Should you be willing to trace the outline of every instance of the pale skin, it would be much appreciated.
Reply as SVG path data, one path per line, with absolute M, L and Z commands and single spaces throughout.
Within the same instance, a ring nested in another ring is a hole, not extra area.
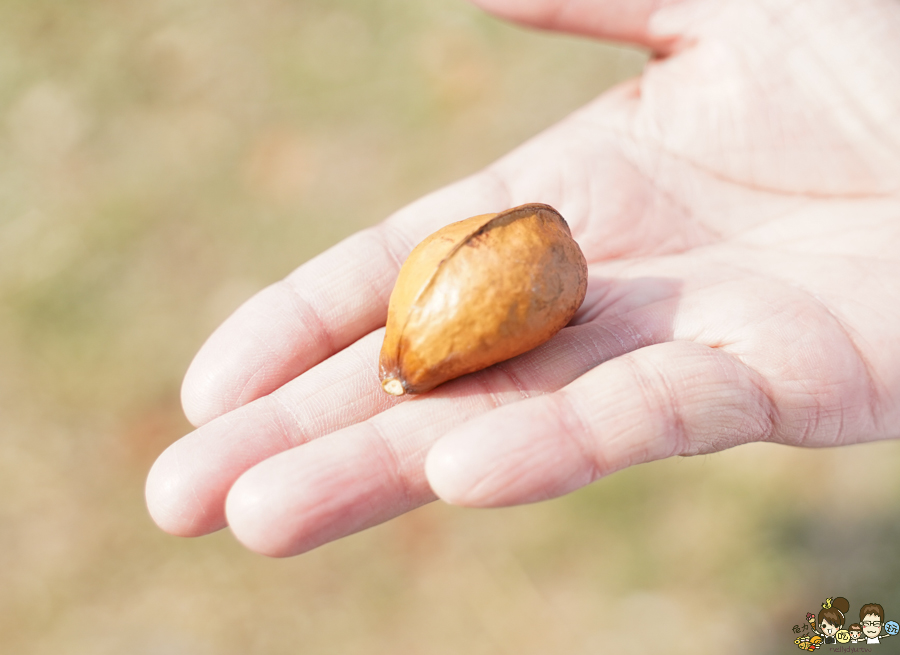
M 883 623 L 880 616 L 876 614 L 867 614 L 862 620 L 863 632 L 867 638 L 872 638 L 879 637 L 881 632 Z M 884 635 L 879 638 L 884 638 L 891 635 Z M 878 625 L 870 625 L 877 622 Z M 869 622 L 869 626 L 865 624 Z
M 213 334 L 195 358 L 183 383 L 183 407 L 197 430 L 172 445 L 155 463 L 147 483 L 148 508 L 160 527 L 173 534 L 196 537 L 228 526 L 249 549 L 274 556 L 294 555 L 402 514 L 436 498 L 471 507 L 505 506 L 558 497 L 629 466 L 677 455 L 708 453 L 758 440 L 818 448 L 900 437 L 900 65 L 900 4 L 893 0 L 476 0 L 487 10 L 526 24 L 639 44 L 657 55 L 641 78 L 620 86 L 486 169 L 415 203 L 320 255 L 244 304 Z M 391 398 L 380 389 L 376 367 L 388 300 L 400 264 L 416 243 L 448 222 L 529 202 L 548 202 L 565 216 L 590 265 L 588 296 L 572 325 L 537 350 L 419 397 Z
M 821 632 L 829 637 L 834 636 L 841 626 L 831 625 L 826 619 L 821 622 Z

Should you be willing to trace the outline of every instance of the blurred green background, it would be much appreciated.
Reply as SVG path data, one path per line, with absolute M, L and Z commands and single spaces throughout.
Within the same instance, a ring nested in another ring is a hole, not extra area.
M 793 627 L 828 596 L 846 595 L 854 613 L 863 602 L 880 602 L 892 619 L 900 616 L 900 570 L 895 553 L 900 534 L 900 444 L 895 442 L 813 452 L 759 444 L 707 457 L 659 462 L 620 473 L 558 501 L 509 510 L 473 511 L 433 504 L 394 521 L 290 560 L 268 560 L 241 549 L 227 531 L 194 541 L 170 537 L 154 528 L 143 505 L 143 479 L 158 452 L 189 429 L 177 401 L 181 376 L 202 341 L 240 302 L 330 245 L 440 185 L 474 171 L 616 83 L 640 72 L 646 56 L 634 50 L 510 27 L 483 14 L 462 0 L 70 0 L 1 0 L 0 5 L 0 605 L 0 652 L 93 655 L 364 654 L 712 653 L 795 652 Z

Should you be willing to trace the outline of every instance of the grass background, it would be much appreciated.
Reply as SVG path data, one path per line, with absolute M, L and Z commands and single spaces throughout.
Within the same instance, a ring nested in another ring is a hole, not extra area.
M 157 531 L 143 507 L 143 479 L 156 455 L 189 429 L 177 402 L 181 376 L 202 341 L 239 303 L 323 249 L 430 190 L 477 169 L 616 83 L 639 73 L 646 57 L 640 52 L 583 40 L 517 29 L 487 17 L 461 0 L 142 0 L 2 0 L 0 18 L 0 651 L 21 654 L 113 655 L 360 654 L 702 653 L 795 652 L 791 628 L 829 596 L 848 596 L 852 614 L 865 602 L 880 602 L 891 619 L 900 616 L 900 566 L 895 555 L 900 529 L 900 444 L 892 442 L 818 452 L 758 444 L 711 456 L 660 462 L 624 471 L 568 497 L 535 506 L 493 511 L 460 510 L 435 503 L 384 525 L 290 560 L 273 561 L 245 552 L 226 531 L 198 540 L 180 540 Z

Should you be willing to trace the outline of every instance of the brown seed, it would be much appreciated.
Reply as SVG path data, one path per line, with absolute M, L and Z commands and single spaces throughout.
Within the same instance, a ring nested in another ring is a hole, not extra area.
M 389 394 L 423 393 L 448 380 L 471 373 L 523 353 L 547 341 L 570 321 L 584 300 L 587 283 L 587 264 L 563 217 L 552 207 L 542 204 L 527 204 L 496 214 L 481 215 L 448 225 L 419 243 L 402 266 L 389 303 L 386 331 L 379 362 L 382 387 Z

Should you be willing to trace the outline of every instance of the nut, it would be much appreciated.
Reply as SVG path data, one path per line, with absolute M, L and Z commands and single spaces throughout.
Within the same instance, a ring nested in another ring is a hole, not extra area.
M 569 322 L 584 300 L 587 284 L 587 262 L 560 213 L 545 204 L 527 204 L 495 214 L 480 215 L 446 226 L 428 237 L 414 249 L 401 268 L 389 302 L 386 331 L 379 362 L 382 387 L 388 394 L 423 393 L 442 383 L 519 355 L 547 341 Z

